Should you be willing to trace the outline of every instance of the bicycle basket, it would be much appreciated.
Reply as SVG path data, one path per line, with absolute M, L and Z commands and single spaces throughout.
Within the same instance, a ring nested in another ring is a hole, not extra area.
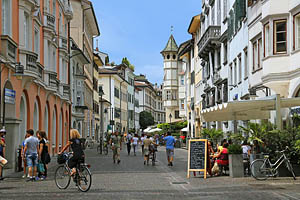
M 66 156 L 63 154 L 59 154 L 57 157 L 57 163 L 60 164 L 64 164 L 66 161 Z

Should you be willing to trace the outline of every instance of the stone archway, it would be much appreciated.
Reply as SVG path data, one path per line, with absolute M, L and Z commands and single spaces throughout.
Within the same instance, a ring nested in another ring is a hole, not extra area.
M 53 111 L 52 118 L 52 148 L 54 148 L 55 150 L 56 146 L 56 138 L 57 122 L 57 115 L 56 106 L 55 106 Z

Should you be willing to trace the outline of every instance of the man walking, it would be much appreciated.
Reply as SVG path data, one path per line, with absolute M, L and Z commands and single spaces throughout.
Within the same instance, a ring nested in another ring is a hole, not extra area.
M 127 150 L 129 156 L 130 154 L 131 148 L 131 144 L 132 136 L 130 132 L 128 132 L 128 133 L 125 140 L 127 146 Z
M 122 139 L 118 132 L 115 132 L 111 137 L 110 142 L 113 152 L 113 162 L 115 163 L 117 159 L 117 161 L 118 165 L 120 162 L 120 152 L 122 148 Z
M 24 154 L 26 155 L 26 159 L 28 168 L 29 176 L 29 181 L 33 181 L 36 180 L 37 169 L 38 159 L 39 142 L 38 138 L 34 137 L 34 131 L 31 129 L 30 129 L 26 131 L 28 136 L 24 143 L 25 143 Z
M 166 143 L 166 151 L 168 163 L 168 166 L 173 166 L 174 149 L 175 140 L 173 136 L 172 137 L 170 132 L 169 131 L 167 135 L 164 139 Z

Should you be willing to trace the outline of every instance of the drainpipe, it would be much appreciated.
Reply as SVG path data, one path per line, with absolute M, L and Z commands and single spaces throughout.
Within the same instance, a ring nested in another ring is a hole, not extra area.
M 71 70 L 71 61 L 70 52 L 71 54 L 70 47 L 70 20 L 68 23 L 68 56 L 69 54 L 68 59 L 68 75 L 69 73 L 68 83 L 70 87 L 70 89 L 69 94 L 70 94 L 69 98 L 71 103 L 70 102 L 69 109 L 69 130 L 71 129 L 72 111 L 72 98 L 71 100 L 72 96 L 71 83 L 71 75 L 72 77 Z M 68 135 L 69 135 L 67 132 L 66 136 L 68 139 Z M 68 0 L 68 2 L 70 6 L 70 2 Z
M 123 79 L 120 83 L 120 117 L 121 131 L 122 133 L 122 125 L 121 121 L 122 117 L 122 104 L 121 100 L 122 98 L 121 93 L 122 95 L 122 90 L 121 86 L 124 81 Z

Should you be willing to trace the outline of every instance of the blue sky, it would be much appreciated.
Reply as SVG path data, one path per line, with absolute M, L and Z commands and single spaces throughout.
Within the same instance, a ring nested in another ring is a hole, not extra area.
M 92 0 L 101 34 L 98 38 L 99 49 L 104 52 L 109 54 L 110 60 L 118 64 L 120 63 L 123 57 L 127 57 L 130 62 L 135 66 L 135 74 L 145 74 L 148 79 L 153 83 L 161 83 L 163 78 L 163 60 L 160 51 L 164 48 L 171 33 L 171 26 L 174 26 L 173 34 L 178 45 L 192 37 L 187 32 L 188 27 L 193 16 L 199 14 L 201 10 L 201 0 L 116 0 Z

